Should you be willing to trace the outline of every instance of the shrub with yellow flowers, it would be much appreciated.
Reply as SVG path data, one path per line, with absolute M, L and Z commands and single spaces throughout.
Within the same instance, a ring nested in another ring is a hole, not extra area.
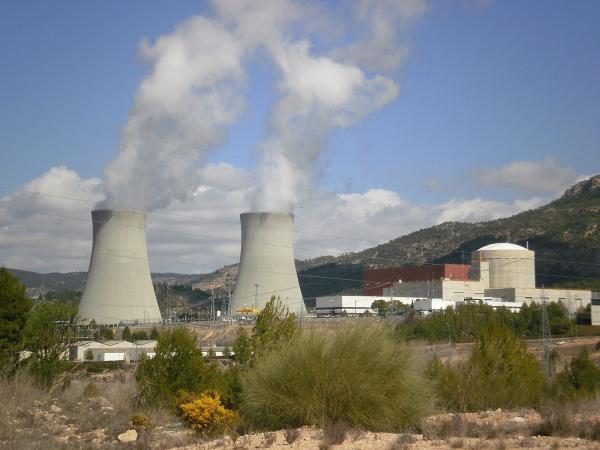
M 207 391 L 197 397 L 187 394 L 180 394 L 180 401 L 178 405 L 179 412 L 184 421 L 193 429 L 204 436 L 216 436 L 227 432 L 233 427 L 237 420 L 237 413 L 227 408 L 221 403 L 220 395 L 214 391 Z

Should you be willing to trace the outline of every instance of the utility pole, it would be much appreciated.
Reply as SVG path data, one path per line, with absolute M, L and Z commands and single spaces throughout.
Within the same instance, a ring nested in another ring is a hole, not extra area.
M 230 319 L 232 318 L 231 303 L 231 297 L 232 293 L 231 288 L 229 288 L 228 295 L 228 319 Z
M 169 284 L 167 283 L 166 289 L 167 309 L 167 323 L 169 328 L 171 328 L 170 308 L 170 297 Z
M 254 314 L 258 308 L 258 289 L 259 285 L 258 283 L 254 283 L 255 289 L 255 299 L 254 310 L 255 308 Z
M 553 375 L 552 364 L 551 357 L 552 359 L 552 343 L 551 332 L 547 308 L 547 299 L 543 297 L 541 306 L 542 314 L 542 335 L 544 355 L 544 364 L 547 376 L 550 377 Z

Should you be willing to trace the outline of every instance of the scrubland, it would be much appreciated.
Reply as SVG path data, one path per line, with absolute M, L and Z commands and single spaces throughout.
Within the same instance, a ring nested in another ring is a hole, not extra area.
M 600 370 L 585 349 L 573 354 L 561 370 L 543 366 L 521 338 L 501 321 L 493 321 L 479 332 L 470 350 L 455 358 L 439 358 L 427 351 L 422 343 L 408 339 L 392 324 L 354 321 L 328 329 L 301 329 L 294 317 L 274 298 L 259 316 L 251 332 L 240 328 L 234 343 L 234 359 L 203 358 L 194 333 L 184 328 L 164 329 L 158 337 L 155 357 L 135 365 L 86 363 L 68 366 L 52 379 L 35 377 L 39 364 L 24 365 L 0 381 L 0 396 L 4 407 L 0 416 L 0 448 L 18 449 L 89 448 L 274 448 L 416 449 L 437 448 L 600 448 Z

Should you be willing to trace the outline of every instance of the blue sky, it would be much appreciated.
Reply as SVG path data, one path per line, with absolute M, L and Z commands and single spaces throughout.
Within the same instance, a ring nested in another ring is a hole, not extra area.
M 352 127 L 334 130 L 316 168 L 323 173 L 318 185 L 327 192 L 341 194 L 363 193 L 375 187 L 395 192 L 404 201 L 422 205 L 437 205 L 458 198 L 509 202 L 539 195 L 545 200 L 559 194 L 550 188 L 538 192 L 530 187 L 484 180 L 502 173 L 502 168 L 522 160 L 547 165 L 553 170 L 568 169 L 574 177 L 600 173 L 600 2 L 592 0 L 547 2 L 442 0 L 429 3 L 429 11 L 409 30 L 410 56 L 394 76 L 402 91 L 396 100 Z M 0 52 L 3 56 L 0 72 L 0 197 L 46 173 L 51 167 L 66 166 L 84 179 L 100 176 L 117 151 L 121 129 L 127 120 L 138 86 L 151 68 L 137 57 L 139 42 L 146 37 L 151 43 L 188 17 L 209 11 L 207 2 L 180 1 L 167 3 L 154 1 L 59 2 L 4 1 L 0 5 Z M 205 163 L 228 163 L 251 174 L 259 157 L 256 147 L 264 136 L 270 109 L 276 98 L 277 72 L 267 61 L 257 60 L 248 69 L 245 91 L 247 108 L 239 121 L 229 128 L 226 145 L 213 151 Z
M 352 129 L 337 130 L 331 140 L 323 186 L 336 191 L 361 190 L 376 186 L 397 190 L 408 198 L 436 201 L 445 195 L 424 190 L 423 177 L 437 177 L 451 184 L 468 176 L 471 170 L 496 167 L 517 159 L 539 160 L 551 156 L 583 173 L 600 171 L 600 26 L 600 4 L 595 1 L 561 2 L 494 2 L 479 8 L 455 2 L 433 2 L 431 10 L 416 26 L 411 35 L 412 48 L 410 59 L 399 73 L 402 94 L 395 102 Z M 120 128 L 125 122 L 137 86 L 147 71 L 147 66 L 136 59 L 137 45 L 144 36 L 151 40 L 173 29 L 178 22 L 207 8 L 202 2 L 97 2 L 61 2 L 18 2 L 2 2 L 0 42 L 4 68 L 0 71 L 1 98 L 0 125 L 2 160 L 0 175 L 4 189 L 17 187 L 50 167 L 64 164 L 86 177 L 99 176 L 116 151 Z M 231 129 L 227 145 L 210 158 L 214 161 L 227 161 L 250 168 L 256 158 L 255 145 L 263 134 L 274 84 L 273 73 L 263 65 L 252 70 L 248 87 L 250 108 L 240 123 Z M 489 192 L 493 196 L 507 195 L 502 192 Z

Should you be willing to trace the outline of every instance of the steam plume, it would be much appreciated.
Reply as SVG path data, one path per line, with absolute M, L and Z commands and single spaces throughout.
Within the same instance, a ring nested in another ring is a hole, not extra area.
M 152 64 L 152 71 L 139 87 L 134 104 L 122 133 L 118 154 L 105 170 L 106 201 L 100 207 L 131 207 L 143 209 L 155 209 L 167 206 L 174 198 L 184 200 L 190 190 L 195 188 L 196 163 L 223 140 L 226 127 L 236 120 L 243 106 L 243 100 L 240 93 L 244 80 L 242 61 L 242 45 L 226 28 L 218 23 L 199 16 L 190 19 L 179 25 L 173 33 L 161 36 L 152 46 L 144 41 L 140 46 L 140 56 Z
M 352 126 L 397 98 L 400 89 L 392 75 L 408 54 L 406 33 L 412 23 L 428 9 L 425 0 L 374 0 L 342 1 L 335 6 L 289 0 L 214 0 L 212 18 L 197 16 L 179 25 L 173 33 L 162 36 L 152 46 L 145 41 L 140 48 L 140 55 L 152 64 L 151 74 L 140 85 L 131 113 L 123 131 L 118 154 L 105 170 L 106 201 L 100 206 L 151 209 L 166 207 L 173 199 L 184 200 L 195 187 L 198 162 L 223 141 L 226 128 L 236 121 L 244 105 L 241 91 L 245 79 L 244 64 L 253 56 L 268 55 L 282 76 L 277 85 L 279 96 L 272 110 L 265 138 L 257 145 L 262 155 L 257 170 L 259 182 L 252 203 L 252 209 L 289 212 L 311 184 L 311 173 L 334 129 Z

